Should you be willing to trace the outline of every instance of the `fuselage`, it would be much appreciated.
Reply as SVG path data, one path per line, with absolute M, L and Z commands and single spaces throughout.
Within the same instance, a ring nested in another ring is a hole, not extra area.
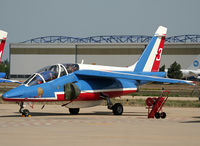
M 159 26 L 151 40 L 145 49 L 141 56 L 136 63 L 131 66 L 127 67 L 118 67 L 98 65 L 78 64 L 61 64 L 49 66 L 41 69 L 24 82 L 22 85 L 3 94 L 3 99 L 9 101 L 30 102 L 47 101 L 64 101 L 68 102 L 67 106 L 75 108 L 86 107 L 98 104 L 101 99 L 118 97 L 124 95 L 132 93 L 137 91 L 138 86 L 149 82 L 156 81 L 165 82 L 161 79 L 156 77 L 165 77 L 165 73 L 158 72 L 165 38 L 167 30 L 167 27 Z M 152 76 L 157 76 L 153 78 Z
M 81 91 L 81 92 L 80 96 L 74 101 L 81 101 L 100 100 L 99 94 L 101 93 L 105 93 L 109 95 L 111 97 L 117 97 L 126 94 L 132 93 L 137 91 L 137 85 L 138 85 L 137 81 L 128 80 L 124 79 L 117 79 L 95 78 L 90 78 L 92 77 L 84 78 L 86 77 L 81 78 L 77 78 L 77 77 L 74 73 L 70 73 L 70 74 L 65 75 L 48 82 L 31 86 L 24 84 L 16 88 L 11 90 L 5 94 L 4 95 L 4 100 L 15 101 L 24 101 L 22 100 L 29 101 L 64 101 L 66 100 L 64 96 L 64 86 L 65 84 L 74 82 L 78 87 Z M 119 67 L 113 67 L 112 66 L 110 70 L 108 66 L 104 66 L 88 65 L 88 69 L 98 70 L 117 71 L 119 70 Z M 38 89 L 42 89 L 43 93 L 41 97 L 39 96 L 38 95 Z M 86 68 L 87 65 L 79 65 L 80 69 L 80 70 Z M 123 68 L 120 68 L 121 71 L 128 71 L 128 67 L 123 70 Z M 9 96 L 9 98 L 5 97 Z
M 138 86 L 142 84 L 147 83 L 147 81 L 142 82 L 142 81 L 138 82 L 138 81 L 119 78 L 113 78 L 91 77 L 78 77 L 73 73 L 77 70 L 83 70 L 87 69 L 91 70 L 106 71 L 112 72 L 114 71 L 127 73 L 132 74 L 154 75 L 155 76 L 166 76 L 162 73 L 156 72 L 148 72 L 136 73 L 131 71 L 130 67 L 113 67 L 96 65 L 76 64 L 71 66 L 76 66 L 76 70 L 70 72 L 69 69 L 70 65 L 59 64 L 57 70 L 59 71 L 56 79 L 49 80 L 46 73 L 44 74 L 44 69 L 47 73 L 46 68 L 41 70 L 42 73 L 37 73 L 31 77 L 20 86 L 16 88 L 9 91 L 3 95 L 3 99 L 9 101 L 17 101 L 36 102 L 67 101 L 65 94 L 65 85 L 69 83 L 74 83 L 80 90 L 80 94 L 78 98 L 72 101 L 93 101 L 102 100 L 99 94 L 104 94 L 112 98 L 132 93 L 137 92 Z M 67 73 L 62 76 L 61 74 L 63 73 L 61 68 L 66 69 Z M 38 84 L 36 80 L 42 78 L 46 79 Z M 55 65 L 51 65 L 53 66 L 55 71 Z M 50 68 L 52 67 L 47 67 Z

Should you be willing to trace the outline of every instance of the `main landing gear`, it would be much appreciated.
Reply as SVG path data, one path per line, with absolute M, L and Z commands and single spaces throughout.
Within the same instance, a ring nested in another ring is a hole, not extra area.
M 24 109 L 25 105 L 24 106 L 24 102 L 22 102 L 19 104 L 20 106 L 19 112 L 22 114 L 22 117 L 31 117 L 30 113 L 28 109 Z
M 114 106 L 110 99 L 110 97 L 102 93 L 101 93 L 100 97 L 105 100 L 107 101 L 107 105 L 108 109 L 112 110 L 114 115 L 122 115 L 123 111 L 123 105 L 120 103 L 115 103 Z

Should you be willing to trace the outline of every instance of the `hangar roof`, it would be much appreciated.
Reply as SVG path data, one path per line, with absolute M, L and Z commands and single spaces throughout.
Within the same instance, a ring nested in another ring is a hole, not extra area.
M 24 43 L 147 43 L 151 40 L 152 36 L 140 35 L 111 35 L 109 36 L 94 36 L 82 38 L 78 37 L 60 36 L 48 36 L 35 38 L 21 42 Z M 200 43 L 200 35 L 192 34 L 188 35 L 180 35 L 176 36 L 166 37 L 166 42 L 169 43 Z

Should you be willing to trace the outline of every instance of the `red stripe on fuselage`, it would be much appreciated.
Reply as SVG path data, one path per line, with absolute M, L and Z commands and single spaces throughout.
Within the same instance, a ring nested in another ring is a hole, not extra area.
M 81 93 L 80 96 L 75 100 L 78 101 L 82 101 L 95 100 L 99 100 L 103 98 L 100 98 L 100 92 L 96 92 L 98 93 Z M 104 94 L 110 97 L 111 98 L 113 98 L 128 94 L 138 91 L 136 90 L 128 90 L 124 91 L 119 91 L 105 92 L 101 92 Z
M 154 61 L 151 72 L 157 72 L 159 69 L 159 67 L 162 55 L 163 48 L 165 39 L 165 37 L 162 37 L 161 40 L 160 44 L 157 51 L 157 54 Z
M 19 99 L 9 98 L 5 98 L 2 100 L 9 101 L 15 101 L 19 102 L 17 101 L 30 102 L 49 102 L 62 101 L 66 101 L 65 96 L 62 92 L 61 94 L 57 94 L 57 99 L 53 99 L 37 98 L 28 99 L 30 98 L 21 99 L 17 98 Z M 77 99 L 73 100 L 74 101 L 89 101 L 102 100 L 102 98 L 100 98 L 100 92 L 92 93 L 87 92 L 85 93 L 81 93 Z M 124 91 L 117 91 L 107 92 L 103 92 L 104 94 L 110 96 L 108 97 L 113 98 L 128 94 L 138 91 L 136 90 L 128 90 Z

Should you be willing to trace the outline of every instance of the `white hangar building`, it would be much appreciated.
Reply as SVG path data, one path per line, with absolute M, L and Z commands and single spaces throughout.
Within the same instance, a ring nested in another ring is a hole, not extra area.
M 136 62 L 142 53 L 148 42 L 152 38 L 149 36 L 137 36 L 136 40 L 135 36 L 108 36 L 99 36 L 99 38 L 95 37 L 83 38 L 56 37 L 58 38 L 52 37 L 38 38 L 26 41 L 22 43 L 10 43 L 10 78 L 26 78 L 30 75 L 35 72 L 39 69 L 45 66 L 60 63 L 81 63 L 83 59 L 85 64 L 94 64 L 118 66 L 127 66 L 131 65 Z M 194 36 L 194 38 L 187 38 L 187 36 L 176 36 L 167 38 L 164 47 L 163 54 L 161 62 L 160 67 L 165 64 L 167 69 L 174 61 L 180 63 L 182 68 L 186 68 L 190 66 L 194 61 L 197 56 L 200 55 L 200 36 Z M 103 42 L 99 42 L 100 39 Z M 126 39 L 122 38 L 126 37 Z

